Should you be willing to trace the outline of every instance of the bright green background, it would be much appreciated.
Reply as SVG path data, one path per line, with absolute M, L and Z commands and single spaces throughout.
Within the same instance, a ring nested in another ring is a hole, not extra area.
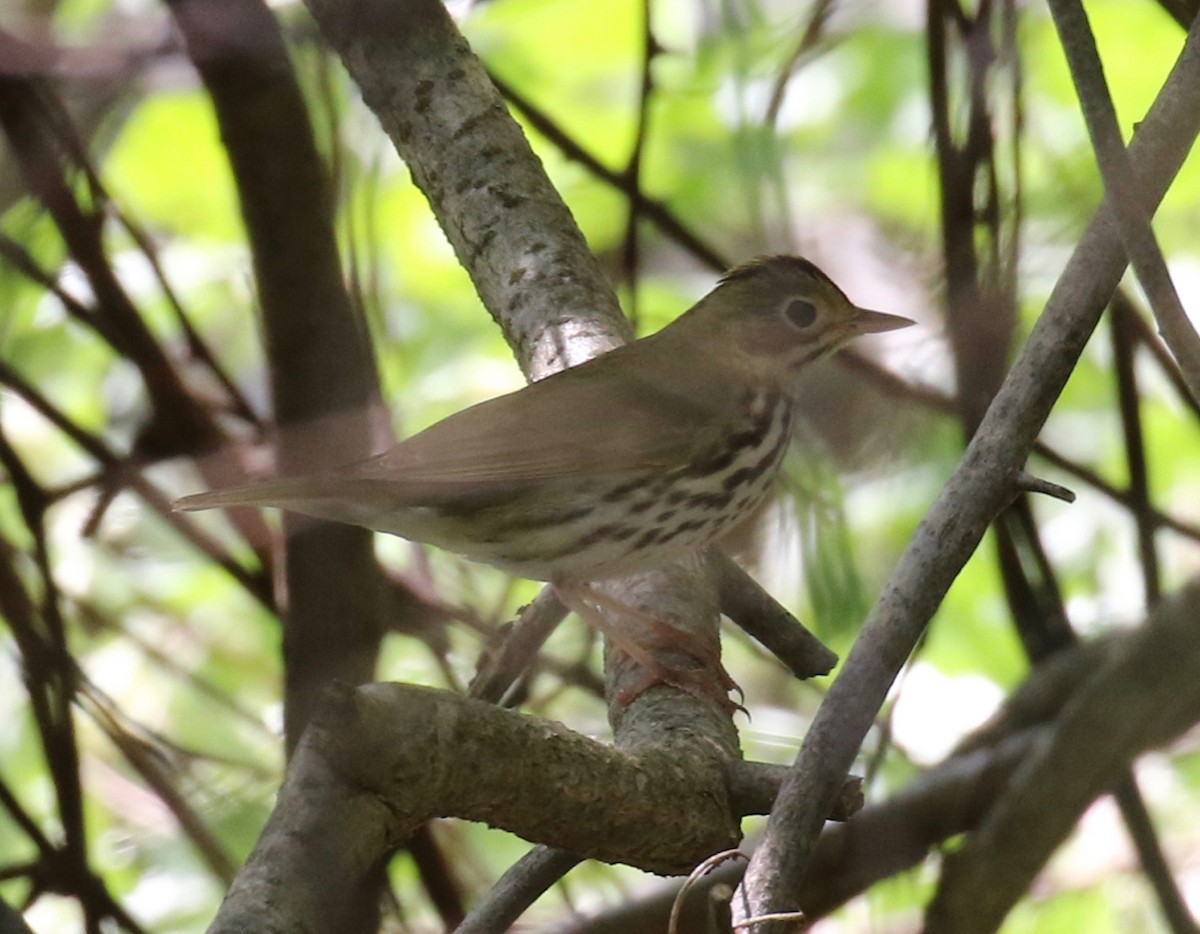
M 643 167 L 643 188 L 733 262 L 766 251 L 801 251 L 827 267 L 855 299 L 917 317 L 922 326 L 887 342 L 887 363 L 911 379 L 949 390 L 951 373 L 941 328 L 938 187 L 932 153 L 923 31 L 917 4 L 839 4 L 828 34 L 790 81 L 776 126 L 763 125 L 764 104 L 809 12 L 789 4 L 656 3 L 653 24 L 660 45 Z M 54 570 L 64 591 L 120 628 L 72 627 L 72 646 L 89 678 L 130 721 L 196 753 L 177 780 L 236 862 L 243 860 L 270 808 L 280 766 L 278 624 L 125 494 L 91 540 L 79 536 L 94 495 L 83 491 L 51 512 Z M 370 319 L 387 400 L 404 435 L 464 406 L 521 385 L 519 372 L 416 189 L 349 83 L 335 67 L 336 114 L 311 94 L 318 128 L 337 118 L 340 154 L 341 237 L 378 284 Z M 249 260 L 228 167 L 207 98 L 179 62 L 127 86 L 95 135 L 95 156 L 114 199 L 153 235 L 169 278 L 202 332 L 259 410 L 268 411 Z M 789 472 L 796 492 L 767 527 L 757 573 L 844 654 L 865 611 L 962 449 L 956 425 L 891 401 L 855 429 L 856 451 L 811 438 Z M 571 0 L 495 0 L 470 13 L 460 25 L 489 68 L 524 94 L 605 165 L 619 172 L 634 145 L 643 6 L 628 0 L 585 6 Z M 1025 675 L 1025 661 L 1011 629 L 989 540 L 954 585 L 913 668 L 899 686 L 892 750 L 869 790 L 875 800 L 939 757 Z M 1054 29 L 1040 8 L 1022 10 L 1018 34 L 1024 92 L 1021 332 L 1028 330 L 1101 192 Z M 152 931 L 201 931 L 223 892 L 162 805 L 88 720 L 79 714 L 95 865 L 128 908 Z M 125 449 L 143 411 L 139 380 L 35 287 L 0 265 L 0 353 L 79 423 Z M 1110 806 L 1100 805 L 1007 926 L 1009 932 L 1154 931 L 1161 924 Z M 1143 610 L 1130 521 L 1104 498 L 1079 488 L 1077 505 L 1040 501 L 1035 506 L 1076 627 L 1092 633 L 1134 623 Z M 1143 115 L 1180 47 L 1182 31 L 1149 2 L 1088 2 L 1124 127 Z M 1107 332 L 1094 341 L 1046 428 L 1046 440 L 1120 486 L 1126 479 Z M 737 637 L 726 639 L 730 669 L 745 687 L 753 721 L 741 723 L 747 755 L 788 762 L 822 689 L 794 684 Z M 1154 367 L 1141 360 L 1152 484 L 1158 504 L 1200 522 L 1200 435 Z M 54 799 L 24 700 L 16 649 L 0 631 L 0 774 L 50 828 Z M 1196 758 L 1186 746 L 1146 764 L 1147 792 L 1185 889 L 1200 899 Z M 645 332 L 672 318 L 713 284 L 714 275 L 643 224 L 641 280 L 620 290 Z M 597 255 L 615 272 L 627 220 L 624 199 L 535 134 L 534 145 Z M 1200 307 L 1200 167 L 1191 160 L 1155 221 L 1187 307 Z M 911 930 L 937 876 L 935 863 L 875 889 L 819 930 Z M 0 395 L 0 419 L 43 482 L 68 483 L 89 474 L 90 463 L 12 394 Z M 535 591 L 442 555 L 430 556 L 439 595 L 499 622 Z M 629 897 L 652 881 L 632 871 L 585 865 L 540 902 L 532 921 L 546 922 L 564 913 L 564 897 L 583 910 Z M 479 826 L 438 827 L 467 885 L 483 889 L 526 845 Z M 114 228 L 109 241 L 122 278 L 164 340 L 181 343 L 161 294 L 127 237 Z M 110 37 L 115 4 L 83 0 L 62 5 L 54 24 L 62 41 L 85 44 Z M 602 705 L 592 697 L 539 682 L 538 709 L 586 732 L 605 733 Z M 422 644 L 397 636 L 386 643 L 382 677 L 445 686 L 445 675 Z M 21 201 L 3 216 L 3 229 L 52 269 L 62 260 L 51 226 Z M 1159 539 L 1169 588 L 1200 569 L 1197 545 L 1166 533 Z M 409 863 L 398 859 L 394 877 L 413 930 L 436 930 Z M 70 901 L 46 896 L 28 916 L 39 931 L 68 930 L 76 917 Z M 471 676 L 480 643 L 456 628 L 448 661 L 460 683 Z M 568 662 L 590 651 L 587 634 L 572 621 L 553 637 L 550 650 Z M 175 462 L 151 472 L 173 494 L 195 489 L 190 466 Z M 0 866 L 31 856 L 0 813 Z M 0 487 L 0 530 L 26 545 L 11 492 Z M 319 53 L 304 46 L 294 56 L 306 88 L 317 89 Z M 399 568 L 412 564 L 411 546 L 391 539 L 379 547 Z M 0 884 L 10 903 L 25 895 L 19 884 Z

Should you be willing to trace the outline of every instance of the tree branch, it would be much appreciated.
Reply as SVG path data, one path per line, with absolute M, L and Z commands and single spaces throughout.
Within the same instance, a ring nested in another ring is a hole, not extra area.
M 307 112 L 274 16 L 260 0 L 170 0 L 169 5 L 184 35 L 189 53 L 211 97 L 238 189 L 239 202 L 248 232 L 262 312 L 279 440 L 279 469 L 285 473 L 302 473 L 335 466 L 371 453 L 369 411 L 379 402 L 375 369 L 361 320 L 344 286 L 334 231 L 332 192 L 314 140 Z M 370 680 L 384 626 L 385 582 L 375 562 L 372 533 L 365 529 L 286 515 L 283 528 L 289 539 L 285 560 L 289 594 L 284 625 L 286 743 L 294 748 L 324 684 L 335 678 L 358 684 Z
M 504 331 L 525 373 L 535 379 L 628 340 L 633 334 L 584 239 L 486 73 L 440 3 L 429 0 L 362 0 L 351 5 L 343 0 L 308 0 L 307 4 L 327 40 L 335 48 L 420 188 L 488 309 Z
M 437 690 L 400 684 L 377 684 L 330 694 L 297 749 L 275 809 L 252 855 L 229 893 L 211 930 L 337 930 L 359 880 L 397 843 L 430 817 L 455 816 L 482 822 L 588 857 L 636 865 L 651 872 L 680 873 L 710 853 L 732 846 L 739 837 L 738 822 L 720 790 L 728 751 L 691 737 L 682 727 L 693 719 L 676 692 L 649 692 L 633 704 L 658 704 L 657 716 L 671 720 L 676 728 L 629 749 L 618 749 L 568 730 L 563 725 Z
M 1057 846 L 1064 840 L 1086 806 L 1109 788 L 1140 752 L 1166 743 L 1200 719 L 1200 663 L 1195 636 L 1195 617 L 1200 608 L 1200 579 L 1157 606 L 1146 625 L 1128 637 L 1126 644 L 1107 658 L 1065 708 L 1056 729 L 1035 747 L 982 824 L 944 864 L 943 879 L 927 918 L 926 934 L 980 934 L 995 931 Z
M 977 546 L 990 522 L 1013 496 L 1015 478 L 1123 272 L 1124 257 L 1106 205 L 1094 217 L 1055 288 L 1045 310 L 949 482 L 918 529 L 869 617 L 839 676 L 820 707 L 770 819 L 765 839 L 748 868 L 740 908 L 748 916 L 798 909 L 799 886 L 829 807 L 894 679 L 956 575 Z M 1149 206 L 1158 203 L 1190 149 L 1200 123 L 1200 29 L 1194 26 L 1179 60 L 1134 139 L 1130 154 L 1139 171 L 1139 195 Z M 779 928 L 763 924 L 757 934 Z
M 1126 254 L 1146 294 L 1163 339 L 1173 352 L 1193 398 L 1200 403 L 1200 340 L 1182 305 L 1137 189 L 1133 168 L 1122 140 L 1113 103 L 1107 87 L 1098 51 L 1080 0 L 1050 0 L 1049 6 L 1070 68 L 1107 194 L 1107 200 Z

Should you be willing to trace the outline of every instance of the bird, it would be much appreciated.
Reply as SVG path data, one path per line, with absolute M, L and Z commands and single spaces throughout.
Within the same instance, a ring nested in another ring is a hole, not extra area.
M 758 257 L 728 270 L 713 290 L 661 330 L 504 395 L 466 408 L 373 457 L 321 473 L 267 480 L 184 497 L 174 504 L 181 511 L 261 505 L 354 525 L 429 544 L 523 578 L 550 582 L 562 600 L 615 640 L 653 674 L 649 682 L 664 681 L 694 692 L 694 680 L 662 669 L 651 654 L 604 620 L 600 608 L 614 609 L 594 586 L 598 582 L 656 569 L 703 551 L 764 503 L 782 464 L 801 402 L 788 390 L 797 373 L 858 336 L 912 326 L 909 318 L 859 307 L 814 263 L 791 254 Z

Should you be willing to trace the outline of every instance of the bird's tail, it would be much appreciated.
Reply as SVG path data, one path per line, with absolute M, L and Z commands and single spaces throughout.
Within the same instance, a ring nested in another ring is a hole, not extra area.
M 336 497 L 340 485 L 344 488 L 346 481 L 333 477 L 308 476 L 267 480 L 224 489 L 189 495 L 176 500 L 171 507 L 176 511 L 189 511 L 246 506 L 293 508 L 308 503 Z

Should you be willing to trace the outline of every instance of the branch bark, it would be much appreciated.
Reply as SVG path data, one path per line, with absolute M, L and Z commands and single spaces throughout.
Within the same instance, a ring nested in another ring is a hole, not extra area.
M 629 340 L 633 334 L 578 228 L 484 70 L 440 3 L 429 0 L 307 0 L 308 8 L 349 71 L 423 193 L 490 313 L 502 328 L 525 373 L 535 379 Z
M 275 809 L 252 856 L 231 889 L 211 931 L 338 930 L 364 879 L 394 847 L 423 822 L 442 815 L 481 821 L 586 857 L 636 865 L 651 872 L 680 873 L 710 853 L 734 845 L 741 834 L 723 790 L 728 749 L 708 743 L 694 728 L 694 716 L 676 692 L 651 692 L 633 703 L 655 707 L 653 718 L 671 727 L 654 735 L 628 736 L 622 750 L 577 734 L 558 724 L 438 690 L 399 684 L 375 684 L 330 695 L 298 747 Z

